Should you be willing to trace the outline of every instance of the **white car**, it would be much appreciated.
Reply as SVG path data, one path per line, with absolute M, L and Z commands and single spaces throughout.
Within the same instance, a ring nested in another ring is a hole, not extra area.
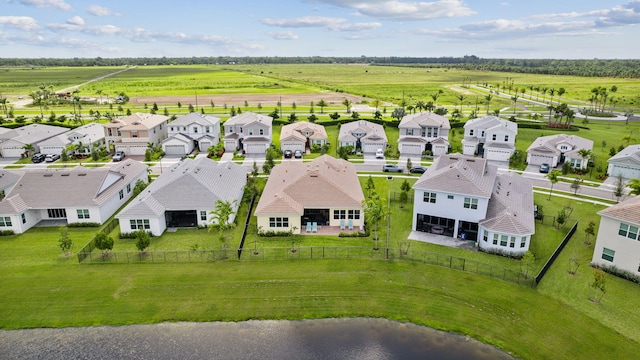
M 376 159 L 384 159 L 384 151 L 382 149 L 378 149 L 376 152 Z

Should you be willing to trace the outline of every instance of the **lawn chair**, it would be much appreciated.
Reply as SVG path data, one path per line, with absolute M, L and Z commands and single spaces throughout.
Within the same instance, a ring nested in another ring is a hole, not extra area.
M 312 224 L 311 222 L 307 222 L 306 227 L 306 232 L 308 233 L 312 231 Z
M 312 225 L 312 231 L 313 233 L 317 233 L 318 225 L 317 227 L 317 222 L 313 222 Z
M 349 230 L 353 230 L 353 221 L 354 220 L 350 219 L 349 218 L 348 225 Z
M 341 230 L 344 230 L 345 228 L 345 221 L 346 220 L 342 219 L 340 221 L 340 226 Z

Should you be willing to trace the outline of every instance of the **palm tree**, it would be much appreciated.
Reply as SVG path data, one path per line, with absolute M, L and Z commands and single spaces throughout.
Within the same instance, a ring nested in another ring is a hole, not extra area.
M 629 195 L 633 195 L 635 196 L 640 195 L 640 179 L 636 178 L 633 178 L 628 181 L 627 185 L 631 190 L 629 193 Z
M 320 113 L 324 113 L 323 112 L 324 107 L 328 106 L 327 102 L 325 100 L 321 99 L 317 104 L 320 108 Z
M 557 90 L 555 88 L 551 88 L 547 91 L 549 91 L 550 97 L 550 103 L 553 104 L 553 98 Z
M 546 99 L 546 94 L 548 90 L 548 87 L 543 87 L 539 90 L 542 92 L 543 96 L 543 103 Z
M 371 105 L 373 105 L 375 109 L 375 111 L 378 111 L 380 104 L 381 106 L 381 101 L 377 99 L 375 99 L 371 101 Z
M 432 100 L 433 98 L 434 106 L 437 106 L 437 99 L 441 96 L 439 95 L 443 94 L 443 90 L 438 90 L 438 92 L 431 94 L 431 95 Z
M 26 144 L 21 148 L 25 151 L 26 157 L 29 157 L 35 150 L 35 146 L 34 148 L 33 144 Z
M 519 97 L 516 95 L 515 95 L 511 97 L 512 102 L 513 100 L 514 105 L 513 114 L 517 113 L 516 112 L 516 109 L 517 101 Z
M 559 180 L 559 176 L 561 175 L 560 171 L 556 170 L 552 170 L 547 176 L 547 177 L 551 183 L 550 191 L 548 200 L 551 200 L 551 195 L 553 190 L 554 184 L 558 182 Z
M 351 110 L 352 103 L 349 99 L 345 98 L 342 103 L 346 108 L 346 112 L 349 113 Z
M 578 151 L 578 155 L 583 159 L 583 162 L 588 160 L 587 159 L 592 155 L 592 151 L 588 149 L 581 149 Z
M 235 200 L 233 202 L 225 200 L 216 200 L 214 209 L 209 212 L 213 215 L 212 221 L 208 229 L 217 228 L 221 231 L 221 242 L 224 248 L 226 246 L 226 231 L 232 228 L 235 224 L 229 220 L 234 211 L 233 211 Z
M 426 103 L 423 101 L 418 101 L 414 106 L 418 111 L 422 111 L 425 110 L 426 106 Z
M 434 104 L 432 103 L 434 102 L 428 101 L 425 105 L 425 110 L 427 110 L 429 112 L 433 111 L 435 108 Z
M 461 112 L 463 100 L 466 98 L 464 95 L 460 94 L 461 95 L 457 95 L 456 97 L 460 102 L 460 110 Z
M 7 107 L 8 99 L 0 95 L 0 105 L 2 108 L 4 112 L 6 118 L 8 116 L 8 112 Z
M 491 94 L 489 94 L 485 96 L 485 98 L 487 105 L 487 115 L 489 112 L 490 103 L 493 97 Z
M 103 91 L 104 90 L 100 89 L 96 91 L 96 94 L 99 95 L 99 103 L 102 104 L 102 95 Z

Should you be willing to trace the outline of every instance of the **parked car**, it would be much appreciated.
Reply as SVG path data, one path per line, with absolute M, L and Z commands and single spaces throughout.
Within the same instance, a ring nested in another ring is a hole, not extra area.
M 44 161 L 46 157 L 46 155 L 45 154 L 37 153 L 32 156 L 32 162 L 35 163 L 39 163 Z
M 382 169 L 384 173 L 385 172 L 396 172 L 400 173 L 403 171 L 402 168 L 401 168 L 394 164 L 385 164 Z
M 45 158 L 45 161 L 48 162 L 53 162 L 61 158 L 59 154 L 47 154 Z
M 426 169 L 425 167 L 419 166 L 414 166 L 416 167 L 412 167 L 409 171 L 411 173 L 418 173 L 420 174 L 425 173 Z
M 122 151 L 117 151 L 112 158 L 113 161 L 115 162 L 123 160 L 125 157 L 125 153 Z
M 384 151 L 381 149 L 377 149 L 376 154 L 376 159 L 384 159 Z
M 284 158 L 292 158 L 292 156 L 293 154 L 291 150 L 285 150 L 284 153 Z
M 295 150 L 294 153 L 294 157 L 297 159 L 301 159 L 303 156 L 301 151 L 299 150 Z
M 542 173 L 549 173 L 550 167 L 548 163 L 544 163 L 540 165 L 539 172 Z

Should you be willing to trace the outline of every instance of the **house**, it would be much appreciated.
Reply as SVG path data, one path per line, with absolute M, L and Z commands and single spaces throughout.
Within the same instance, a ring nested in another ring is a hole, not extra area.
M 401 121 L 399 125 L 399 130 L 398 149 L 401 155 L 421 155 L 426 152 L 436 156 L 448 153 L 450 145 L 448 139 L 448 133 L 451 128 L 449 121 L 446 117 L 430 112 L 423 112 L 419 113 L 406 115 Z
M 4 170 L 0 170 L 0 200 L 4 199 L 6 195 L 11 190 L 21 177 L 19 174 L 3 169 Z
M 293 231 L 293 233 L 301 233 L 312 224 L 319 226 L 364 229 L 364 216 L 362 204 L 364 197 L 356 172 L 355 167 L 352 163 L 326 155 L 322 155 L 310 162 L 285 162 L 275 166 L 272 170 L 254 214 L 257 218 L 258 228 L 264 231 Z
M 640 276 L 640 196 L 636 196 L 603 210 L 598 213 L 601 217 L 592 260 L 593 264 L 605 267 L 615 267 L 621 270 L 627 271 L 636 276 Z
M 195 148 L 200 152 L 206 152 L 208 148 L 219 143 L 220 139 L 220 119 L 217 117 L 193 112 L 179 117 L 168 124 L 168 138 L 162 142 L 163 151 L 167 154 L 174 155 L 185 155 L 190 154 Z
M 496 116 L 485 116 L 487 117 L 473 119 L 466 122 L 464 126 L 464 139 L 462 140 L 463 154 L 472 156 L 477 155 L 488 160 L 503 161 L 508 161 L 515 151 L 515 139 L 518 132 L 517 123 L 504 120 Z
M 84 222 L 103 223 L 131 198 L 133 188 L 138 180 L 147 181 L 147 166 L 139 162 L 128 159 L 111 168 L 87 168 L 80 166 L 70 169 L 57 169 L 35 170 L 25 172 L 0 203 L 0 229 L 22 233 L 42 221 L 53 226 Z
M 364 120 L 358 120 L 343 124 L 341 124 L 338 137 L 339 147 L 352 146 L 357 151 L 361 151 L 364 153 L 374 153 L 379 149 L 386 149 L 388 142 L 386 134 L 382 125 Z
M 68 146 L 73 146 L 76 148 L 72 151 L 77 155 L 90 155 L 93 148 L 106 147 L 104 128 L 101 124 L 95 123 L 89 123 L 44 141 L 39 144 L 41 153 L 46 154 L 62 154 Z
M 478 247 L 489 251 L 507 253 L 517 255 L 525 253 L 529 248 L 531 237 L 535 232 L 533 194 L 532 182 L 515 173 L 497 174 L 497 167 L 489 164 L 487 160 L 458 154 L 439 156 L 414 185 L 414 212 L 412 230 L 432 233 L 475 241 Z
M 163 140 L 168 136 L 167 125 L 170 117 L 162 115 L 141 113 L 135 113 L 135 114 L 114 120 L 104 125 L 105 138 L 110 150 L 117 151 L 122 151 L 127 155 L 144 155 L 150 143 L 154 146 L 159 146 Z
M 272 118 L 266 115 L 256 114 L 252 112 L 246 112 L 232 117 L 223 123 L 224 133 L 223 139 L 225 146 L 225 151 L 242 151 L 248 154 L 265 154 L 272 141 Z
M 37 123 L 39 124 L 32 124 L 17 128 L 12 132 L 8 132 L 2 136 L 10 135 L 14 135 L 10 138 L 0 143 L 0 153 L 2 157 L 11 158 L 20 157 L 25 153 L 24 146 L 29 144 L 33 145 L 35 154 L 40 151 L 39 144 L 46 140 L 69 131 L 69 129 L 61 127 L 43 124 Z
M 322 146 L 327 143 L 328 137 L 324 126 L 304 121 L 283 125 L 281 129 L 280 140 L 280 147 L 282 151 L 289 150 L 293 151 L 298 150 L 305 152 L 307 148 L 311 148 L 313 145 Z
M 591 151 L 593 147 L 593 142 L 594 141 L 573 135 L 559 134 L 547 136 L 539 137 L 531 144 L 527 150 L 527 163 L 530 165 L 540 165 L 544 163 L 549 164 L 552 168 L 561 165 L 565 162 L 569 162 L 573 168 L 586 169 L 588 161 L 578 153 L 583 149 Z
M 609 159 L 608 164 L 607 173 L 611 176 L 616 177 L 620 175 L 625 179 L 638 178 L 640 179 L 640 145 L 630 145 Z
M 165 171 L 117 215 L 122 233 L 134 232 L 139 229 L 144 229 L 157 236 L 162 234 L 166 228 L 208 226 L 214 219 L 210 213 L 214 209 L 217 200 L 232 202 L 234 213 L 228 221 L 234 221 L 236 212 L 241 203 L 247 176 L 246 168 L 231 162 L 220 163 L 206 158 L 199 158 L 195 160 L 186 159 L 175 164 Z

